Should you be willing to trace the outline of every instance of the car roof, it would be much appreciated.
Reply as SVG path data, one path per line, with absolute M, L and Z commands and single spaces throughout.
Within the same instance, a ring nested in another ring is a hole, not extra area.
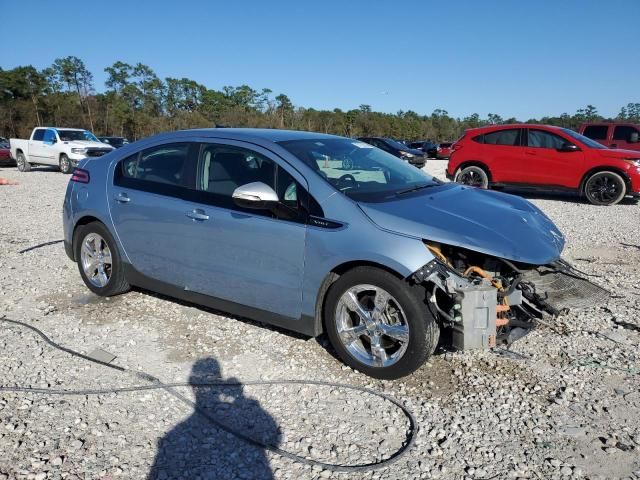
M 47 129 L 58 130 L 77 131 L 88 131 L 85 129 L 77 128 L 59 127 L 44 126 L 40 127 L 36 127 L 33 129 Z
M 481 132 L 504 129 L 515 128 L 537 128 L 553 130 L 562 130 L 563 127 L 541 124 L 518 123 L 514 124 L 497 124 L 467 129 L 466 131 L 471 133 L 476 132 Z
M 188 133 L 197 136 L 222 138 L 244 140 L 259 140 L 271 142 L 278 142 L 294 140 L 319 139 L 324 138 L 328 139 L 343 138 L 338 136 L 314 132 L 287 130 L 272 129 L 252 128 L 208 128 L 206 129 L 193 129 L 167 133 L 162 135 L 170 136 L 177 133 Z

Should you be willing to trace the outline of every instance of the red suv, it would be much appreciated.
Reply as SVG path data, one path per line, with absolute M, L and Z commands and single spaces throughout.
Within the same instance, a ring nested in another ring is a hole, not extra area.
M 461 139 L 455 143 L 447 168 L 447 177 L 460 183 L 484 188 L 511 185 L 555 190 L 559 189 L 575 191 L 584 196 L 593 204 L 610 205 L 618 203 L 627 195 L 640 197 L 640 151 L 609 149 L 597 142 L 568 129 L 544 125 L 516 124 L 485 127 L 467 130 Z

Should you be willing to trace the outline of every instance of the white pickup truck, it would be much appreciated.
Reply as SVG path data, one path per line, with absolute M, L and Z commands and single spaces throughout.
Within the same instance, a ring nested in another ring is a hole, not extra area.
M 29 140 L 17 139 L 10 139 L 10 148 L 12 157 L 16 160 L 18 171 L 25 172 L 30 170 L 32 165 L 49 165 L 58 166 L 62 173 L 70 173 L 78 162 L 87 157 L 96 157 L 101 156 L 115 149 L 109 145 L 101 142 L 89 131 L 81 129 L 44 127 L 35 127 Z

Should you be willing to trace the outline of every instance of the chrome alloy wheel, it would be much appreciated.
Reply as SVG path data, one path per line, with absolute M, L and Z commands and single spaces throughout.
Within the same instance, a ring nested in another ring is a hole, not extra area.
M 90 283 L 96 287 L 101 288 L 107 285 L 111 277 L 112 271 L 112 256 L 109 247 L 103 238 L 96 233 L 90 233 L 84 239 L 81 246 L 81 263 L 84 274 Z
M 337 304 L 335 315 L 338 336 L 346 350 L 357 360 L 367 365 L 377 367 L 387 367 L 394 364 L 401 359 L 407 348 L 409 341 L 409 327 L 403 310 L 395 298 L 382 288 L 366 284 L 350 287 L 340 298 Z

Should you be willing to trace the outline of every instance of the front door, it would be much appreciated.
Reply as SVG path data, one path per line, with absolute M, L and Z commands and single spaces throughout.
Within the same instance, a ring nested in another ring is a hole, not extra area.
M 640 150 L 640 144 L 637 139 L 640 135 L 640 130 L 636 127 L 632 125 L 616 125 L 614 128 L 612 138 L 611 148 L 634 150 Z
M 527 168 L 528 183 L 556 187 L 576 188 L 580 184 L 582 170 L 580 166 L 584 160 L 584 155 L 582 151 L 562 151 L 563 147 L 568 144 L 573 145 L 572 140 L 545 130 L 530 128 L 527 132 L 527 146 L 525 153 Z
M 185 199 L 190 179 L 189 171 L 194 167 L 190 159 L 198 147 L 197 143 L 182 142 L 154 146 L 117 162 L 113 170 L 113 182 L 109 182 L 107 194 L 115 231 L 124 251 L 125 258 L 136 271 L 151 279 L 158 280 L 182 288 L 184 284 L 183 266 L 187 248 L 185 238 L 191 225 L 188 203 Z
M 186 263 L 186 289 L 245 306 L 269 312 L 292 319 L 299 319 L 301 312 L 302 288 L 306 231 L 306 218 L 302 204 L 306 191 L 306 183 L 303 177 L 288 165 L 286 171 L 269 151 L 253 145 L 249 146 L 241 142 L 226 141 L 222 143 L 203 143 L 200 148 L 196 181 L 196 189 L 190 208 L 194 215 L 189 233 L 185 238 L 189 258 Z M 237 187 L 253 182 L 263 182 L 275 190 L 281 203 L 277 211 L 254 210 L 238 207 L 231 197 Z

